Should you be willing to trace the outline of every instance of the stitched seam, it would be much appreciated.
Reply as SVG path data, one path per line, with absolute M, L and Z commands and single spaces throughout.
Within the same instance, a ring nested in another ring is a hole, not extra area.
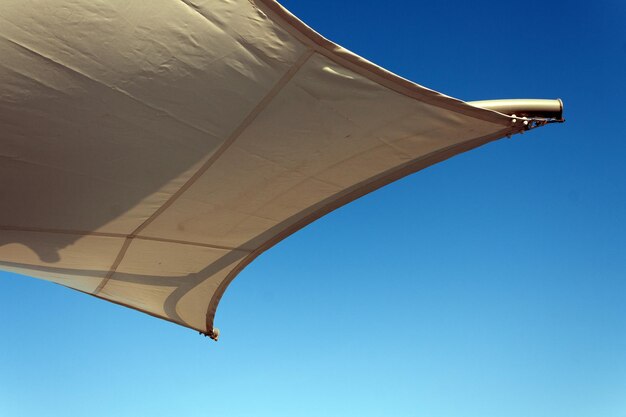
M 94 232 L 78 230 L 64 229 L 54 229 L 0 225 L 0 230 L 8 231 L 27 232 L 40 233 L 85 236 L 104 237 L 122 239 L 128 238 L 132 235 L 118 233 L 98 232 Z M 135 236 L 136 239 L 150 241 L 179 244 L 201 247 L 213 248 L 222 250 L 251 252 L 253 250 L 240 247 L 236 247 L 198 242 L 172 239 L 148 236 Z
M 274 98 L 306 62 L 315 51 L 309 50 L 298 59 L 287 72 L 241 123 L 230 136 L 210 158 L 198 170 L 189 180 L 148 218 L 138 227 L 132 233 L 132 235 L 137 235 L 158 217 L 164 211 L 170 206 L 188 189 L 214 164 L 256 118 L 271 102 Z
M 98 286 L 93 292 L 94 296 L 100 293 L 111 277 L 116 271 L 117 268 L 121 262 L 125 255 L 127 250 L 131 243 L 133 238 L 130 236 L 125 239 L 125 240 L 117 256 L 107 274 L 103 280 L 102 280 Z

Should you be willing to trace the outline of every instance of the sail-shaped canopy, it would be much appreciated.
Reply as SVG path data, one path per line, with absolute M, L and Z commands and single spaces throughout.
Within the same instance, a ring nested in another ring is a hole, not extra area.
M 215 337 L 213 321 L 219 299 L 235 276 L 263 251 L 326 213 L 384 185 L 454 155 L 525 129 L 520 121 L 502 113 L 475 107 L 409 82 L 328 41 L 302 23 L 273 0 L 50 0 L 33 5 L 21 0 L 3 0 L 0 9 L 0 268 L 47 280 L 169 320 Z

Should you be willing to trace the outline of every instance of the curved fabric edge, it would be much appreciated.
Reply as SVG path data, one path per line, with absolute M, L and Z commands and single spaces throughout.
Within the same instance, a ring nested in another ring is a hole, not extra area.
M 207 332 L 212 335 L 214 327 L 214 320 L 219 303 L 230 283 L 237 277 L 240 272 L 260 255 L 281 241 L 325 215 L 382 187 L 428 167 L 457 155 L 510 135 L 519 133 L 523 130 L 518 127 L 509 127 L 489 135 L 480 137 L 436 151 L 376 176 L 343 191 L 340 195 L 331 197 L 324 201 L 320 207 L 286 228 L 266 241 L 242 260 L 226 277 L 220 284 L 217 290 L 212 297 L 207 310 L 206 321 Z
M 396 92 L 417 100 L 442 108 L 482 120 L 506 126 L 510 126 L 512 118 L 505 114 L 472 106 L 459 99 L 435 91 L 400 76 L 348 50 L 326 38 L 305 23 L 275 0 L 248 0 L 255 6 L 268 15 L 278 24 L 302 42 L 309 45 L 317 52 L 375 82 Z

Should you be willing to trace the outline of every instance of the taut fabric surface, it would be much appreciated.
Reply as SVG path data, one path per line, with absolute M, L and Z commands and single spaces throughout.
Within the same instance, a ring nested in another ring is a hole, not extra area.
M 229 282 L 254 258 L 280 240 L 328 212 L 390 182 L 459 153 L 518 131 L 508 116 L 474 107 L 405 80 L 327 41 L 271 0 L 192 1 L 51 0 L 34 4 L 21 0 L 4 0 L 0 5 L 0 268 L 48 280 L 211 334 L 217 305 Z

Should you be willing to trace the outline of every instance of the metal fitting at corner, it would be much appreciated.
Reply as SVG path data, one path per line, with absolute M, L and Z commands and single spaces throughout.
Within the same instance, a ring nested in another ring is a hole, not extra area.
M 498 100 L 471 101 L 466 103 L 472 106 L 499 112 L 507 115 L 529 120 L 546 120 L 551 122 L 564 122 L 563 115 L 563 111 L 564 107 L 561 99 L 502 99 Z

